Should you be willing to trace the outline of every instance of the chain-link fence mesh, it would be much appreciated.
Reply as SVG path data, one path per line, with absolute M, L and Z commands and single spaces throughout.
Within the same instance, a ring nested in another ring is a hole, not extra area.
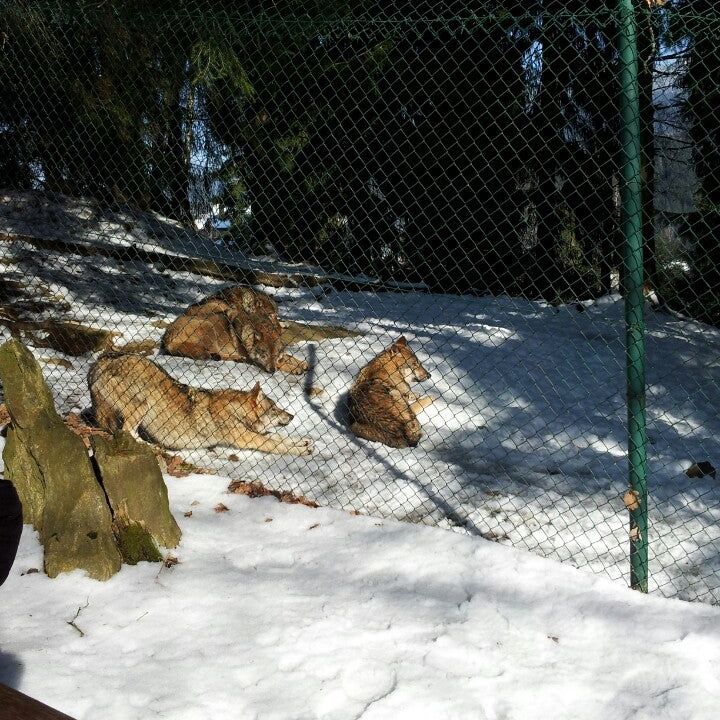
M 625 580 L 628 576 L 627 423 L 622 257 L 620 60 L 615 2 L 333 2 L 133 2 L 76 0 L 67 2 L 6 2 L 0 10 L 0 317 L 4 336 L 20 337 L 40 360 L 59 409 L 76 426 L 128 427 L 195 466 L 344 509 L 457 529 Z M 720 599 L 720 490 L 713 466 L 719 462 L 720 336 L 720 18 L 709 1 L 636 2 L 646 308 L 650 590 L 714 603 Z M 288 421 L 252 390 L 258 380 L 263 393 L 295 417 L 280 431 L 270 425 Z M 242 390 L 243 396 L 207 395 L 170 382 L 157 367 L 191 388 Z M 223 288 L 251 285 L 278 303 L 279 323 L 265 297 L 245 291 L 215 295 Z M 381 351 L 393 350 L 359 374 Z

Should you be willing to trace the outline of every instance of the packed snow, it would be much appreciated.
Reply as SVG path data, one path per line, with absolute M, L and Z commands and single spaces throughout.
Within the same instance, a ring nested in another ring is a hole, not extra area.
M 184 534 L 172 567 L 141 563 L 100 584 L 75 571 L 52 580 L 30 569 L 42 567 L 42 551 L 33 532 L 26 526 L 13 573 L 0 591 L 4 621 L 0 630 L 0 680 L 79 719 L 248 720 L 426 720 L 630 720 L 715 719 L 720 698 L 720 607 L 644 596 L 610 580 L 479 538 L 422 526 L 280 503 L 272 498 L 251 499 L 226 492 L 227 477 L 196 475 L 183 479 L 167 477 L 171 506 Z M 215 512 L 218 502 L 229 510 Z

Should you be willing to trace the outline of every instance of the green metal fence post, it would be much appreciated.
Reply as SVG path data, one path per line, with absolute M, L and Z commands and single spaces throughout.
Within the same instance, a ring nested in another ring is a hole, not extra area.
M 645 406 L 645 370 L 643 264 L 640 107 L 638 79 L 637 18 L 633 0 L 619 0 L 619 55 L 621 66 L 621 105 L 622 226 L 625 243 L 624 261 L 625 265 L 624 282 L 625 304 L 629 462 L 629 482 L 636 501 L 630 504 L 630 547 L 631 587 L 646 593 L 648 589 L 647 480 Z

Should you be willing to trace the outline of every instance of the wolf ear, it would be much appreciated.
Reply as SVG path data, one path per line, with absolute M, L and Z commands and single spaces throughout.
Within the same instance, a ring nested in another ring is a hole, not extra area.
M 256 400 L 260 397 L 261 389 L 260 382 L 258 381 L 253 387 L 250 393 L 250 397 L 252 400 Z
M 405 337 L 401 335 L 395 343 L 395 345 L 400 347 L 407 346 L 407 341 Z

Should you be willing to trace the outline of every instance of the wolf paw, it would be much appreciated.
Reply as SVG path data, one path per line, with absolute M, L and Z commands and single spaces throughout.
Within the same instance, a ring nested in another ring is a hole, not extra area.
M 309 366 L 308 362 L 296 358 L 290 355 L 284 354 L 278 357 L 276 361 L 276 369 L 289 374 L 298 375 L 304 374 L 309 370 Z
M 297 441 L 294 445 L 291 451 L 293 455 L 294 454 L 300 456 L 313 454 L 314 450 L 314 443 L 312 439 L 308 438 L 302 438 Z
M 309 368 L 309 363 L 305 361 L 298 361 L 298 363 L 294 369 L 290 371 L 291 374 L 298 375 L 302 375 L 308 372 Z

